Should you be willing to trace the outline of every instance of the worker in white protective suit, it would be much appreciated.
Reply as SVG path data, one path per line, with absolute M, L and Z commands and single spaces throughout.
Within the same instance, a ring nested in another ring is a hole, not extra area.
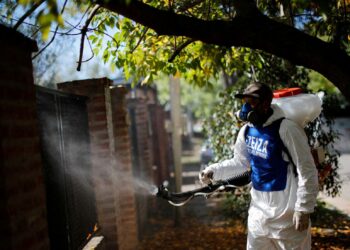
M 235 145 L 234 158 L 210 165 L 198 175 L 202 183 L 208 184 L 214 181 L 224 180 L 242 173 L 250 169 L 252 173 L 251 203 L 249 209 L 248 226 L 247 249 L 263 250 L 282 249 L 290 250 L 295 249 L 311 249 L 311 234 L 310 215 L 314 210 L 318 189 L 318 181 L 317 172 L 304 130 L 296 123 L 287 119 L 283 119 L 284 115 L 282 110 L 276 105 L 271 104 L 273 93 L 266 84 L 254 83 L 248 86 L 242 94 L 237 94 L 236 97 L 246 101 L 240 112 L 240 119 L 248 121 L 240 130 Z

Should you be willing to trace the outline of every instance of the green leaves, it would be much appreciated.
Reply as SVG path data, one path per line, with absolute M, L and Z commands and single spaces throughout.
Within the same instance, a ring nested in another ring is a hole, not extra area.
M 51 23 L 56 20 L 56 16 L 52 13 L 44 13 L 44 10 L 43 10 L 39 13 L 38 18 L 38 24 L 40 25 L 42 34 L 42 37 L 44 41 L 48 39 L 49 34 L 51 26 Z
M 231 87 L 220 93 L 220 98 L 211 112 L 212 116 L 207 119 L 204 124 L 204 127 L 206 135 L 209 138 L 213 148 L 215 157 L 214 162 L 219 161 L 233 157 L 233 146 L 235 142 L 237 135 L 241 125 L 238 121 L 234 114 L 234 112 L 238 111 L 241 103 L 234 96 L 238 89 L 237 87 Z
M 21 12 L 22 14 L 30 10 L 28 13 L 39 10 L 41 10 L 37 12 L 35 17 L 38 25 L 40 26 L 40 30 L 42 34 L 42 38 L 45 42 L 48 39 L 50 31 L 52 28 L 53 23 L 57 26 L 62 27 L 64 26 L 64 22 L 63 18 L 61 14 L 62 10 L 58 11 L 58 4 L 56 0 L 46 0 L 45 2 L 36 0 L 37 1 L 23 0 L 19 0 L 18 3 L 23 9 Z M 64 9 L 62 5 L 60 8 Z M 15 7 L 12 11 L 15 11 Z
M 233 49 L 211 45 L 207 45 L 200 42 L 189 42 L 187 38 L 183 37 L 158 36 L 153 30 L 150 30 L 126 18 L 103 11 L 98 14 L 94 19 L 94 24 L 98 27 L 89 38 L 93 45 L 99 49 L 93 49 L 101 55 L 105 63 L 110 63 L 123 69 L 127 78 L 132 78 L 135 83 L 147 77 L 148 81 L 143 80 L 143 83 L 150 82 L 150 79 L 155 79 L 161 74 L 174 74 L 177 72 L 190 83 L 199 86 L 210 86 L 212 82 L 218 80 L 223 70 L 231 74 L 237 68 L 242 69 L 240 62 L 230 57 Z M 150 4 L 161 8 L 163 6 L 168 8 L 168 3 L 165 1 L 149 1 Z M 107 44 L 99 40 L 99 36 L 111 41 L 111 44 Z M 202 11 L 204 5 L 200 4 L 194 11 Z M 112 57 L 111 50 L 113 46 L 117 47 L 115 53 Z M 242 61 L 245 65 L 249 59 L 248 57 Z M 168 62 L 170 58 L 175 58 L 171 63 Z M 233 68 L 232 64 L 237 64 Z

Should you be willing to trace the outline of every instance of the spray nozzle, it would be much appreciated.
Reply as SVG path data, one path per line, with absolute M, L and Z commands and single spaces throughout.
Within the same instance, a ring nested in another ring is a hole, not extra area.
M 156 196 L 158 197 L 162 197 L 161 198 L 169 200 L 170 198 L 169 191 L 163 184 L 161 185 L 157 188 Z

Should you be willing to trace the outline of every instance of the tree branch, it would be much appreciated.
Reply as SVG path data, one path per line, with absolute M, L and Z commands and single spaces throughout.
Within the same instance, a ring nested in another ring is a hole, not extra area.
M 51 33 L 55 33 L 61 35 L 79 35 L 81 34 L 80 29 L 76 28 L 74 28 L 79 30 L 79 33 L 73 33 L 61 32 L 53 30 L 48 31 Z M 30 37 L 33 38 L 34 35 L 40 30 L 40 26 L 38 25 L 26 22 L 23 22 L 23 24 L 36 28 L 38 29 L 36 31 L 32 33 Z M 18 21 L 20 19 L 14 18 L 9 18 L 10 19 L 14 21 Z M 3 15 L 0 15 L 0 17 L 4 18 L 8 18 L 7 16 Z
M 88 27 L 92 20 L 95 15 L 100 7 L 97 3 L 91 11 L 86 21 L 84 26 L 81 30 L 81 36 L 80 51 L 79 58 L 78 62 L 77 71 L 80 71 L 81 69 L 82 60 L 83 56 L 84 46 L 84 42 L 88 28 Z
M 148 30 L 148 28 L 145 28 L 143 32 L 142 33 L 142 34 L 137 43 L 134 47 L 130 52 L 131 53 L 133 53 L 137 48 L 138 47 L 145 36 Z
M 84 63 L 89 61 L 93 59 L 94 58 L 94 54 L 91 43 L 90 43 L 89 39 L 87 39 L 91 53 L 92 53 L 91 57 L 81 62 L 85 62 Z
M 294 21 L 294 16 L 292 7 L 291 2 L 290 0 L 288 2 L 288 8 L 291 25 L 294 27 L 295 26 Z
M 56 36 L 59 26 L 59 24 L 57 24 L 52 38 L 51 39 L 41 50 L 32 57 L 32 61 L 33 60 L 42 53 L 45 49 L 49 47 L 54 40 Z M 61 13 L 61 15 L 64 11 L 68 0 L 65 0 L 65 1 L 62 8 Z
M 237 14 L 232 21 L 225 21 L 221 20 L 209 21 L 174 13 L 166 10 L 161 10 L 150 6 L 140 1 L 134 0 L 127 1 L 123 0 L 108 1 L 98 0 L 98 3 L 103 7 L 112 11 L 120 14 L 154 30 L 160 35 L 177 36 L 184 36 L 210 44 L 214 44 L 222 46 L 239 46 L 262 50 L 275 55 L 286 59 L 297 65 L 302 65 L 308 68 L 313 69 L 322 74 L 331 81 L 350 99 L 350 75 L 348 68 L 350 64 L 350 59 L 344 51 L 331 44 L 306 34 L 293 27 L 275 21 L 263 15 L 256 7 L 254 1 L 250 0 L 234 0 L 233 3 L 236 10 Z
M 78 29 L 78 27 L 84 18 L 85 16 L 89 11 L 91 7 L 91 5 L 89 5 L 87 9 L 86 9 L 84 13 L 77 24 L 74 25 L 69 22 L 66 19 L 65 22 L 68 23 L 71 27 L 71 29 L 70 29 L 65 33 L 69 34 L 72 30 L 77 29 Z
M 236 10 L 238 16 L 247 16 L 256 14 L 260 14 L 256 6 L 256 4 L 254 0 L 232 0 L 232 3 Z
M 16 30 L 17 30 L 19 26 L 23 23 L 25 19 L 33 13 L 45 0 L 41 0 L 33 4 L 33 6 L 22 16 L 14 26 L 13 29 Z
M 175 51 L 172 55 L 168 60 L 168 62 L 171 62 L 169 63 L 173 62 L 176 57 L 177 56 L 181 53 L 180 52 L 190 44 L 196 41 L 193 39 L 191 39 L 182 44 L 178 47 L 177 47 Z

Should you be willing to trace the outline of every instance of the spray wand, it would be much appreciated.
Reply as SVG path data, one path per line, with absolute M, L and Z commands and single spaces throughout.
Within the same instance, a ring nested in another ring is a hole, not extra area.
M 168 201 L 171 205 L 176 206 L 181 206 L 185 204 L 189 201 L 198 196 L 203 196 L 207 198 L 212 195 L 216 193 L 223 192 L 234 191 L 237 187 L 241 187 L 249 184 L 251 180 L 250 177 L 251 171 L 246 171 L 246 172 L 230 178 L 226 180 L 220 181 L 214 184 L 210 184 L 204 187 L 185 192 L 177 193 L 170 192 L 163 184 L 158 187 L 157 197 L 160 197 Z

